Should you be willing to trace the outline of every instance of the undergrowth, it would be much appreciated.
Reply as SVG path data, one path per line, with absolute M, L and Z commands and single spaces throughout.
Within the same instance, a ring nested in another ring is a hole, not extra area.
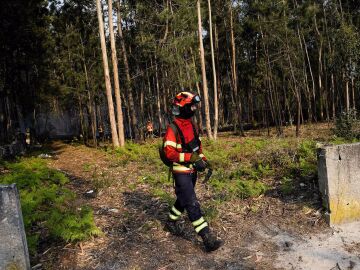
M 257 197 L 269 190 L 274 188 L 272 180 L 277 180 L 281 183 L 279 191 L 285 195 L 293 193 L 295 179 L 315 178 L 317 174 L 316 141 L 311 139 L 279 138 L 263 138 L 246 138 L 234 140 L 223 138 L 213 141 L 206 139 L 202 141 L 204 153 L 211 162 L 214 168 L 214 173 L 208 184 L 212 191 L 214 199 L 220 202 L 235 199 L 243 199 L 251 197 Z M 124 165 L 130 162 L 138 163 L 141 168 L 141 177 L 133 187 L 134 190 L 137 185 L 146 185 L 150 194 L 171 204 L 172 196 L 167 195 L 172 188 L 172 178 L 168 179 L 167 167 L 161 163 L 157 149 L 159 142 L 154 143 L 144 144 L 127 143 L 124 148 L 110 151 L 116 165 Z
M 69 242 L 74 242 L 84 240 L 101 233 L 99 229 L 95 226 L 91 209 L 87 207 L 77 208 L 73 207 L 72 203 L 76 195 L 64 186 L 69 180 L 64 174 L 58 171 L 48 168 L 44 160 L 37 158 L 23 158 L 12 163 L 7 162 L 2 165 L 7 171 L 7 173 L 0 175 L 0 184 L 10 184 L 15 183 L 19 191 L 23 217 L 30 253 L 35 254 L 38 245 L 40 235 L 46 234 L 53 239 L 60 239 Z

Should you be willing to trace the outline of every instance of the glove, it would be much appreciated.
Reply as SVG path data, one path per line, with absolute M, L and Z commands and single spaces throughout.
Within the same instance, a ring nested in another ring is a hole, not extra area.
M 191 155 L 190 160 L 190 162 L 194 164 L 195 169 L 200 172 L 206 171 L 205 170 L 207 166 L 207 165 L 202 159 L 197 152 L 195 152 Z
M 193 152 L 190 158 L 190 162 L 193 163 L 197 162 L 198 160 L 202 159 L 197 152 Z
M 211 170 L 213 170 L 213 166 L 212 163 L 209 162 L 209 160 L 206 160 L 207 168 Z

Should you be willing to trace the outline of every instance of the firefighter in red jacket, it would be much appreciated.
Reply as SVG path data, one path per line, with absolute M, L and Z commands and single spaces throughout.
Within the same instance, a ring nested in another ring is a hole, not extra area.
M 208 224 L 203 216 L 194 190 L 197 178 L 197 172 L 205 170 L 210 164 L 202 152 L 201 142 L 197 131 L 191 119 L 197 109 L 197 104 L 201 101 L 198 95 L 188 92 L 181 92 L 174 97 L 172 113 L 175 117 L 174 121 L 167 129 L 164 139 L 164 150 L 166 158 L 172 162 L 172 172 L 175 185 L 176 201 L 170 210 L 166 228 L 172 233 L 176 235 L 181 235 L 183 230 L 181 221 L 179 220 L 185 209 L 195 230 L 202 238 L 206 251 L 213 251 L 217 249 L 221 246 L 222 242 L 218 239 L 210 232 Z M 174 125 L 177 130 L 174 132 Z

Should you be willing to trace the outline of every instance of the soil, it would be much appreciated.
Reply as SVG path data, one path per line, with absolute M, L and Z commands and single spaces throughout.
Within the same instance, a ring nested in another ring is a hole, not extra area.
M 323 217 L 320 199 L 317 189 L 305 189 L 300 183 L 295 193 L 284 197 L 276 188 L 257 198 L 230 201 L 220 205 L 218 217 L 210 225 L 213 231 L 224 241 L 224 245 L 217 251 L 210 253 L 205 252 L 199 239 L 194 232 L 189 221 L 185 216 L 186 232 L 185 237 L 175 237 L 163 229 L 169 205 L 148 192 L 146 185 L 134 188 L 130 186 L 141 176 L 141 164 L 129 163 L 125 166 L 116 166 L 108 155 L 101 151 L 83 146 L 55 142 L 51 144 L 53 159 L 49 159 L 50 166 L 67 174 L 71 181 L 68 187 L 78 194 L 78 205 L 88 205 L 93 208 L 96 225 L 102 230 L 103 235 L 78 244 L 54 243 L 43 243 L 39 254 L 34 260 L 40 269 L 156 269 L 161 270 L 184 269 L 300 269 L 288 262 L 299 262 L 299 254 L 293 252 L 297 247 L 304 248 L 298 244 L 318 235 L 332 235 L 333 230 L 328 228 Z M 212 199 L 205 185 L 198 183 L 197 192 L 200 202 Z M 359 252 L 359 243 L 345 245 L 349 252 Z M 99 179 L 110 179 L 110 184 L 106 187 L 99 186 Z M 89 196 L 89 190 L 94 190 L 94 196 Z M 307 269 L 321 269 L 319 268 L 303 268 Z

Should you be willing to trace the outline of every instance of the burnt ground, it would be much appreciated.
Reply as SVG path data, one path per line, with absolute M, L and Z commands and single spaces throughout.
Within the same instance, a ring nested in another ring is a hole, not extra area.
M 320 198 L 315 186 L 312 190 L 299 187 L 293 195 L 283 197 L 276 187 L 258 198 L 233 200 L 219 205 L 217 218 L 209 224 L 213 230 L 225 243 L 219 250 L 212 253 L 205 253 L 200 240 L 195 234 L 189 222 L 185 216 L 186 233 L 185 237 L 174 237 L 163 229 L 169 206 L 166 202 L 148 192 L 148 186 L 134 184 L 141 174 L 141 164 L 129 163 L 124 166 L 116 165 L 105 152 L 83 146 L 55 142 L 51 144 L 53 159 L 49 159 L 50 166 L 66 173 L 70 180 L 69 188 L 78 194 L 78 205 L 88 205 L 93 208 L 96 225 L 103 231 L 102 236 L 78 244 L 54 243 L 43 243 L 38 256 L 32 260 L 41 268 L 46 269 L 171 269 L 284 269 L 275 265 L 279 255 L 291 248 L 292 243 L 277 237 L 285 234 L 297 238 L 309 237 L 328 230 L 323 217 Z M 204 202 L 212 199 L 205 185 L 198 183 L 197 190 L 199 201 Z M 96 196 L 93 198 L 83 195 L 91 189 L 96 189 Z M 171 187 L 166 187 L 168 192 L 172 192 Z

